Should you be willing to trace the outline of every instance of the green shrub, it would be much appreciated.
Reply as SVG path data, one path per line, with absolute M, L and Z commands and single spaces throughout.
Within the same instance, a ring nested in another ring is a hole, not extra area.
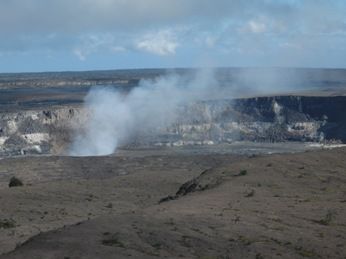
M 23 182 L 19 179 L 15 177 L 12 177 L 10 180 L 9 185 L 10 189 L 12 187 L 16 187 L 23 186 Z
M 11 219 L 2 219 L 4 220 L 0 220 L 0 229 L 5 229 L 14 228 L 16 225 L 15 221 Z

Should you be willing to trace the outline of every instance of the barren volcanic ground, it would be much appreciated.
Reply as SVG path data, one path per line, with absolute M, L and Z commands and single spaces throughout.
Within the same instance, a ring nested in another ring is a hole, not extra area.
M 3 254 L 0 258 L 127 258 L 237 258 L 346 258 L 346 201 L 345 148 L 331 150 L 311 151 L 303 153 L 254 156 L 216 155 L 181 155 L 153 153 L 149 156 L 120 156 L 78 158 L 68 157 L 27 157 L 12 159 L 0 160 L 1 174 L 21 176 L 25 185 L 21 187 L 7 188 L 7 177 L 1 177 L 1 217 L 0 248 Z
M 65 155 L 75 130 L 80 130 L 89 117 L 88 111 L 81 104 L 91 86 L 104 85 L 128 91 L 144 78 L 152 78 L 162 74 L 161 70 L 129 71 L 111 71 L 72 73 L 14 74 L 0 74 L 0 258 L 226 258 L 346 258 L 346 146 L 346 118 L 343 113 L 346 108 L 346 72 L 342 70 L 289 70 L 287 75 L 304 75 L 304 86 L 289 93 L 246 97 L 237 95 L 235 99 L 205 100 L 181 107 L 181 116 L 173 126 L 159 130 L 153 135 L 144 134 L 121 146 L 115 154 L 104 156 L 74 157 Z M 230 74 L 221 68 L 218 77 L 224 86 L 241 70 L 232 68 Z M 15 175 L 24 185 L 9 188 L 9 181 Z

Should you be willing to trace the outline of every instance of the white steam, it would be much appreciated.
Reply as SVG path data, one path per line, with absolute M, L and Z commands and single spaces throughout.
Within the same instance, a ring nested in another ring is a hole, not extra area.
M 173 124 L 178 118 L 178 108 L 183 105 L 187 105 L 198 100 L 213 99 L 230 99 L 236 97 L 252 97 L 262 95 L 288 93 L 292 91 L 302 91 L 308 80 L 309 74 L 306 70 L 299 72 L 294 69 L 251 68 L 249 69 L 216 69 L 186 70 L 177 74 L 170 74 L 150 80 L 142 80 L 137 87 L 133 88 L 128 92 L 120 91 L 111 87 L 93 88 L 85 98 L 85 107 L 90 115 L 84 129 L 76 134 L 69 151 L 69 155 L 82 156 L 107 155 L 113 153 L 119 145 L 129 144 L 145 135 L 155 136 L 160 130 Z M 179 119 L 183 118 L 185 114 L 179 114 Z
M 182 105 L 198 100 L 215 97 L 220 94 L 216 80 L 214 79 L 212 70 L 201 70 L 193 76 L 170 75 L 157 78 L 153 80 L 144 80 L 140 82 L 138 86 L 134 88 L 128 93 L 126 93 L 109 88 L 93 88 L 88 94 L 85 99 L 85 103 L 86 109 L 90 110 L 90 117 L 84 131 L 77 134 L 70 148 L 70 155 L 81 156 L 106 155 L 114 152 L 119 145 L 127 143 L 140 132 L 146 132 L 168 126 L 174 122 L 177 117 L 177 108 Z

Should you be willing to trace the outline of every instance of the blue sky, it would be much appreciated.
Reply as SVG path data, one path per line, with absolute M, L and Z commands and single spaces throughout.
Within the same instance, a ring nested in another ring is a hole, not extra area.
M 49 0 L 0 0 L 0 72 L 51 71 L 167 67 L 236 66 L 335 67 L 346 68 L 346 1 L 337 0 L 210 0 Z

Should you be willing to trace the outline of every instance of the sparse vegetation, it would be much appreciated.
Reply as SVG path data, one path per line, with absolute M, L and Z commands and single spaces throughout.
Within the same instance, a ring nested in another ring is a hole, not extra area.
M 253 197 L 255 193 L 255 190 L 251 189 L 251 190 L 246 191 L 244 197 L 250 198 L 248 197 Z
M 328 211 L 324 218 L 320 220 L 313 220 L 313 222 L 323 225 L 328 226 L 326 225 L 330 225 L 331 221 L 332 221 L 333 215 L 331 211 Z
M 247 175 L 247 170 L 241 170 L 239 174 L 241 176 Z
M 186 247 L 189 248 L 193 247 L 192 246 L 190 241 L 190 237 L 186 235 L 183 235 L 182 237 L 181 244 Z
M 234 176 L 243 176 L 247 175 L 248 171 L 247 173 L 247 170 L 242 170 L 237 174 Z
M 151 246 L 155 248 L 156 249 L 161 249 L 162 245 L 161 244 L 157 242 L 157 243 L 152 244 Z
M 311 250 L 307 250 L 303 248 L 300 246 L 296 246 L 295 249 L 299 255 L 301 255 L 303 257 L 316 258 L 316 254 L 315 252 Z
M 113 235 L 107 239 L 102 240 L 102 244 L 106 246 L 111 246 L 125 248 L 125 247 L 124 243 L 121 242 L 116 234 Z
M 250 245 L 251 245 L 252 241 L 248 238 L 244 236 L 240 235 L 239 234 L 238 241 L 239 241 L 243 244 L 247 246 Z
M 23 182 L 21 180 L 16 177 L 12 177 L 9 182 L 9 186 L 10 188 L 12 187 L 16 187 L 23 186 Z
M 112 203 L 108 203 L 105 207 L 110 209 L 113 208 L 113 204 Z
M 0 220 L 0 229 L 7 229 L 16 227 L 16 222 L 14 220 L 10 219 L 2 219 L 4 220 Z

